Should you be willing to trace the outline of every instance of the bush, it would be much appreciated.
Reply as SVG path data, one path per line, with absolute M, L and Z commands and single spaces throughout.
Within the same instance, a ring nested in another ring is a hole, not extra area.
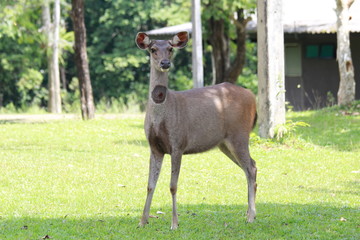
M 293 122 L 292 120 L 288 120 L 283 124 L 279 124 L 281 125 L 276 126 L 275 131 L 275 139 L 280 142 L 284 142 L 285 139 L 293 137 L 295 132 L 296 132 L 298 127 L 309 127 L 311 126 L 307 123 L 300 121 Z

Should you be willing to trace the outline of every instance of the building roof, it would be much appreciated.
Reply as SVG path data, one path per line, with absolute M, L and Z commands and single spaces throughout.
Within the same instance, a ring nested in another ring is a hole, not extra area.
M 187 31 L 191 36 L 192 30 L 192 23 L 190 22 L 188 22 L 183 24 L 161 28 L 148 31 L 146 33 L 156 39 L 161 39 L 166 38 L 169 36 L 175 35 L 177 33 L 183 31 Z
M 336 8 L 336 0 L 283 0 L 283 16 L 284 32 L 287 33 L 336 33 L 336 24 L 337 18 L 335 10 Z M 162 37 L 163 36 L 175 34 L 181 31 L 185 31 L 192 32 L 192 23 L 189 22 L 184 24 L 152 30 L 147 32 L 150 35 Z M 350 9 L 349 8 L 350 13 L 349 28 L 351 32 L 360 32 L 360 0 L 355 0 Z M 253 20 L 247 24 L 247 28 L 248 32 L 256 32 L 257 23 L 256 22 L 256 15 L 252 16 Z
M 284 33 L 335 33 L 337 28 L 336 24 L 337 20 L 336 9 L 336 0 L 283 0 L 283 15 Z M 355 0 L 349 10 L 350 17 L 349 24 L 349 30 L 352 32 L 360 32 L 360 0 Z M 248 29 L 250 31 L 256 31 L 256 16 L 253 21 L 249 24 Z
M 186 23 L 178 25 L 166 27 L 158 29 L 151 30 L 147 32 L 146 33 L 150 35 L 168 35 L 175 34 L 182 31 L 186 31 L 191 32 L 192 30 L 192 24 L 193 23 L 189 22 L 187 23 Z

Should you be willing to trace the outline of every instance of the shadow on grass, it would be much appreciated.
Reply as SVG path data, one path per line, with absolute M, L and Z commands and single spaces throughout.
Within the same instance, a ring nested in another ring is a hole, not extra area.
M 339 113 L 321 110 L 299 117 L 294 117 L 290 118 L 295 122 L 298 121 L 302 121 L 311 125 L 307 128 L 299 128 L 297 132 L 306 140 L 308 140 L 317 145 L 331 147 L 336 150 L 343 151 L 352 151 L 360 149 L 360 116 L 344 116 Z
M 158 218 L 150 218 L 150 224 L 143 228 L 136 228 L 140 217 L 140 210 L 129 214 L 119 213 L 120 217 L 106 216 L 106 213 L 85 217 L 78 216 L 74 218 L 69 215 L 62 218 L 30 217 L 22 218 L 0 218 L 0 239 L 40 239 L 47 235 L 53 239 L 178 239 L 309 239 L 360 239 L 360 224 L 359 219 L 360 209 L 317 205 L 258 203 L 257 207 L 258 213 L 256 221 L 250 224 L 245 222 L 246 205 L 210 205 L 206 204 L 190 205 L 179 204 L 179 217 L 180 225 L 178 230 L 170 231 L 171 213 L 171 208 L 162 209 L 166 214 L 158 214 Z M 157 209 L 152 209 L 152 214 Z
M 358 181 L 353 181 L 345 182 L 343 185 L 347 187 L 348 190 L 338 190 L 325 188 L 317 187 L 305 187 L 306 191 L 317 193 L 324 193 L 331 196 L 332 195 L 333 196 L 341 194 L 342 195 L 344 194 L 349 195 L 360 196 L 360 180 Z

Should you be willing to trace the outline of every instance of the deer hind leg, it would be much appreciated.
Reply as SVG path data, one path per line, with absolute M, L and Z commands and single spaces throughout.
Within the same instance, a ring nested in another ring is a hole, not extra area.
M 158 178 L 160 174 L 162 163 L 163 162 L 164 154 L 151 152 L 150 161 L 149 171 L 149 175 L 147 191 L 147 196 L 141 220 L 139 224 L 140 228 L 141 227 L 145 226 L 148 222 L 150 207 L 155 189 Z
M 172 209 L 172 220 L 171 229 L 174 230 L 178 228 L 178 219 L 177 208 L 176 199 L 177 187 L 180 170 L 181 165 L 182 153 L 178 152 L 173 152 L 171 155 L 171 175 L 170 190 L 172 197 L 172 204 L 173 202 Z
M 245 173 L 247 179 L 248 187 L 248 205 L 247 218 L 247 222 L 253 222 L 255 218 L 256 214 L 255 200 L 256 194 L 256 190 L 257 186 L 256 181 L 257 170 L 255 161 L 251 157 L 249 152 L 248 143 L 248 137 L 239 137 L 232 140 L 227 141 L 219 146 L 221 151 L 231 159 L 235 163 L 242 168 Z

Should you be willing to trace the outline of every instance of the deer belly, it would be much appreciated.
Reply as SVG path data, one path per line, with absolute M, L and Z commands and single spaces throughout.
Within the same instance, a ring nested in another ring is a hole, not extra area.
M 185 149 L 184 154 L 200 153 L 211 149 L 215 147 L 221 143 L 223 141 L 224 137 L 221 131 L 212 130 L 208 129 L 209 130 L 198 131 L 200 130 L 190 132 L 190 136 L 188 136 L 187 143 L 187 145 Z

